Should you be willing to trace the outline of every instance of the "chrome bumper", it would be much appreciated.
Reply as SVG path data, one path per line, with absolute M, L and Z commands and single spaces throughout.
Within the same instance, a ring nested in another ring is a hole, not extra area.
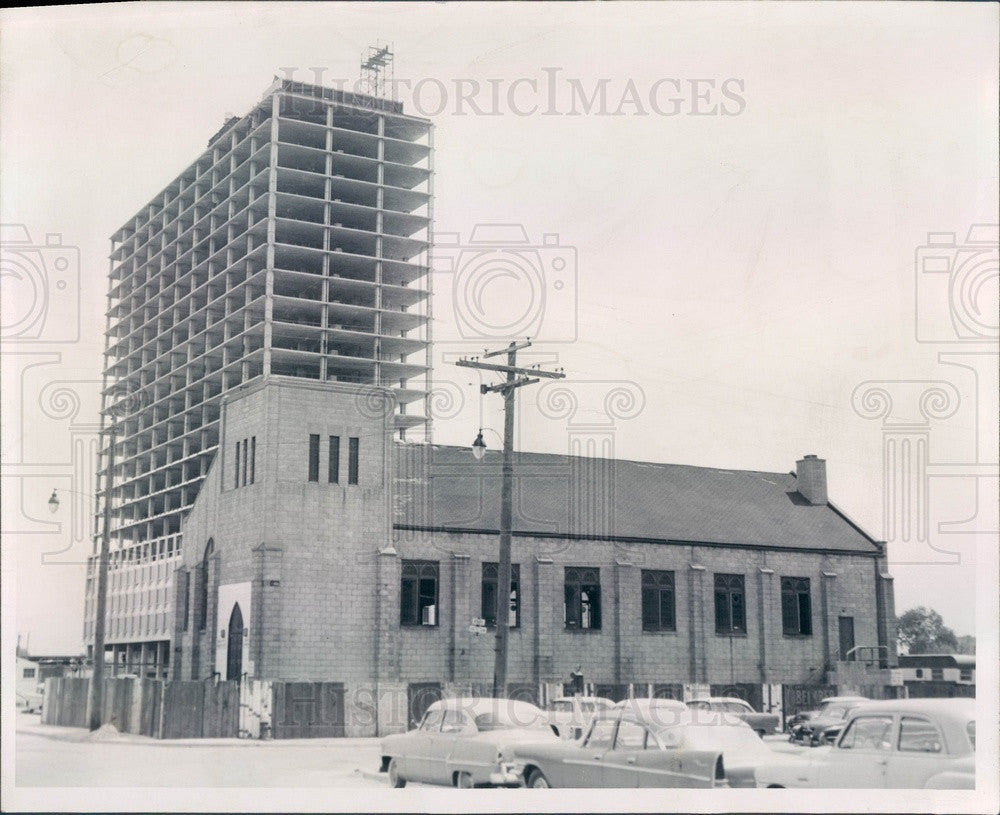
M 490 773 L 490 784 L 497 786 L 524 786 L 523 772 L 525 764 L 505 763 L 500 765 L 499 771 Z

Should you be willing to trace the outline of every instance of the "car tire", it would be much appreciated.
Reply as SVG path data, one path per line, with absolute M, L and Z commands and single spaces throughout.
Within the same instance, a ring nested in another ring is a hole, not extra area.
M 782 785 L 778 784 L 772 784 L 767 786 L 767 788 L 771 789 L 780 788 L 786 788 Z
M 407 784 L 406 779 L 401 776 L 398 771 L 398 767 L 396 758 L 391 758 L 388 767 L 388 775 L 390 786 L 394 788 L 403 788 Z
M 459 772 L 455 774 L 455 787 L 462 789 L 472 789 L 476 785 L 474 785 L 471 773 L 467 772 Z
M 533 768 L 530 772 L 527 779 L 527 787 L 532 788 L 550 788 L 551 786 L 544 774 L 538 768 Z
M 760 729 L 756 731 L 757 735 L 762 739 L 764 738 L 765 734 L 765 730 L 761 729 Z

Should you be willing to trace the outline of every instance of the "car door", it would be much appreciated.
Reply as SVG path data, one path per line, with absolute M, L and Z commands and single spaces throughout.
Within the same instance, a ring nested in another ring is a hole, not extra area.
M 943 738 L 936 724 L 926 717 L 914 715 L 903 715 L 900 720 L 899 730 L 895 749 L 890 756 L 886 774 L 886 787 L 897 789 L 923 788 L 926 780 L 944 769 L 947 762 Z
M 815 772 L 808 786 L 816 788 L 857 788 L 861 789 L 884 788 L 886 781 L 886 770 L 891 753 L 894 716 L 886 714 L 857 715 L 849 721 L 840 739 L 825 757 L 816 757 Z
M 616 723 L 615 719 L 608 718 L 594 720 L 586 737 L 578 748 L 574 748 L 570 754 L 561 762 L 563 766 L 555 771 L 564 773 L 565 781 L 561 784 L 553 778 L 553 785 L 580 788 L 602 787 L 603 781 L 604 756 L 613 748 Z
M 427 781 L 431 779 L 432 771 L 432 764 L 430 757 L 436 737 L 439 736 L 444 711 L 440 708 L 427 711 L 417 730 L 413 731 L 411 740 L 402 759 L 400 770 L 407 779 L 417 781 Z
M 435 778 L 441 783 L 452 784 L 454 772 L 468 772 L 481 776 L 483 760 L 488 756 L 495 758 L 496 748 L 487 748 L 475 739 L 479 732 L 472 717 L 466 712 L 459 710 L 449 710 L 445 712 L 438 746 L 432 748 L 432 759 L 438 763 Z M 442 760 L 437 762 L 439 756 Z
M 602 786 L 609 788 L 634 788 L 639 785 L 637 767 L 638 756 L 645 750 L 647 734 L 645 727 L 633 721 L 621 720 L 618 725 L 613 746 L 603 757 Z
M 705 788 L 713 785 L 714 760 L 707 751 L 690 749 L 685 743 L 685 726 L 681 725 L 660 729 L 658 738 L 651 733 L 647 735 L 645 750 L 636 755 L 637 785 L 642 788 Z

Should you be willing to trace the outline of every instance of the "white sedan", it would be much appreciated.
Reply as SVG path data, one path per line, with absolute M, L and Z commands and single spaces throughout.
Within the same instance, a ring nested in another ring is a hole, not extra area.
M 973 699 L 909 699 L 867 702 L 851 711 L 838 740 L 832 747 L 820 747 L 799 760 L 759 765 L 755 773 L 757 788 L 810 788 L 973 789 L 975 785 L 975 712 Z
M 614 705 L 613 701 L 602 697 L 586 696 L 552 698 L 547 707 L 548 720 L 560 737 L 568 739 L 580 738 L 596 714 L 611 709 Z
M 429 707 L 417 728 L 406 733 L 388 736 L 381 741 L 381 772 L 387 772 L 392 787 L 403 787 L 409 781 L 456 786 L 462 788 L 493 786 L 520 786 L 521 777 L 505 769 L 508 752 L 515 745 L 525 742 L 560 742 L 543 711 L 528 702 L 505 699 L 481 698 L 457 698 L 437 701 Z

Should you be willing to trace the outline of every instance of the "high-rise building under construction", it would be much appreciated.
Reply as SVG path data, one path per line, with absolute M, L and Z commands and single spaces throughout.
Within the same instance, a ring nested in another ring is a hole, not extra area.
M 278 78 L 248 114 L 228 119 L 199 157 L 113 235 L 104 376 L 104 413 L 100 472 L 105 472 L 110 438 L 115 442 L 108 642 L 119 660 L 165 668 L 171 604 L 170 574 L 180 554 L 182 517 L 195 501 L 218 446 L 221 395 L 271 374 L 390 388 L 397 404 L 393 423 L 400 434 L 430 436 L 426 410 L 430 339 L 430 298 L 427 256 L 431 236 L 433 131 L 430 121 L 405 114 L 399 102 Z M 93 643 L 95 565 L 88 572 L 86 641 Z M 113 437 L 110 431 L 111 407 L 128 394 L 116 415 Z

